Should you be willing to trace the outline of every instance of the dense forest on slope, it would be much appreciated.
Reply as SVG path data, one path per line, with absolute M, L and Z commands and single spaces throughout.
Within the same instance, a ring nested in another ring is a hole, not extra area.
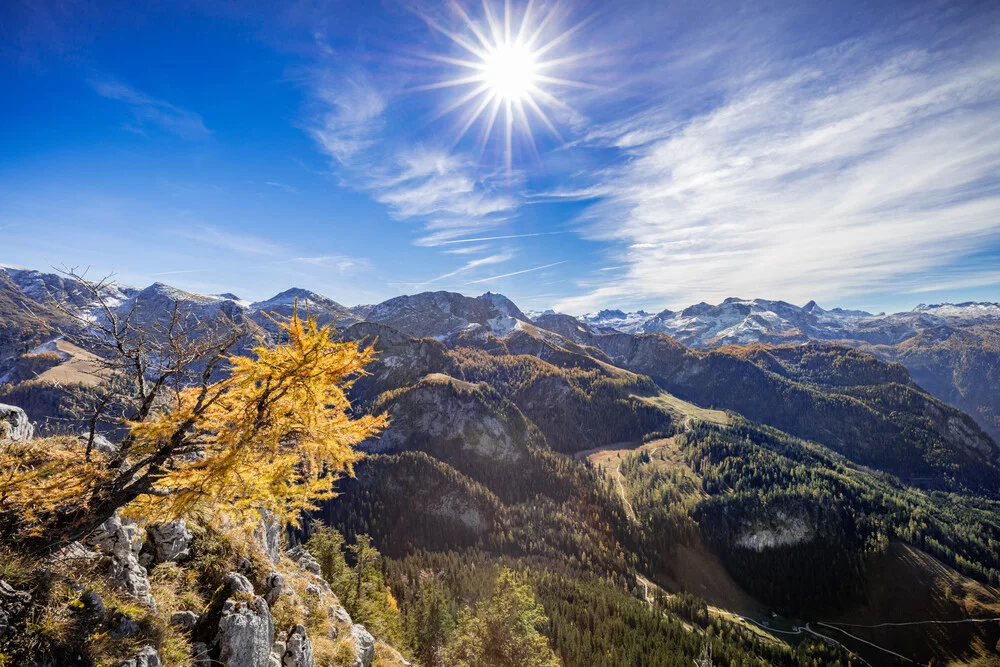
M 697 353 L 657 334 L 635 336 L 613 335 L 595 337 L 595 341 L 623 366 L 648 375 L 667 390 L 692 402 L 731 410 L 794 435 L 822 443 L 861 464 L 875 467 L 925 487 L 995 494 L 1000 478 L 998 447 L 969 416 L 928 395 L 909 380 L 903 369 L 851 349 L 833 346 L 804 346 L 796 348 L 725 348 Z
M 661 465 L 665 453 L 653 451 L 629 457 L 620 467 L 642 524 L 684 539 L 676 512 L 679 503 L 694 521 L 707 544 L 721 557 L 737 580 L 767 603 L 792 612 L 817 612 L 825 605 L 837 608 L 856 597 L 863 580 L 865 555 L 884 551 L 890 540 L 902 540 L 920 548 L 962 572 L 994 587 L 1000 583 L 1000 506 L 994 501 L 955 494 L 917 492 L 889 476 L 856 468 L 819 447 L 746 421 L 724 428 L 701 424 L 675 439 L 687 467 L 696 475 L 702 496 L 693 495 L 687 479 L 678 476 L 670 465 Z M 780 566 L 781 578 L 770 576 Z

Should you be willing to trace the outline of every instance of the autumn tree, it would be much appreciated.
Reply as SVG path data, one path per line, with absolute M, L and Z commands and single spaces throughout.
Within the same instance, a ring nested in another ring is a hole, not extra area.
M 509 569 L 504 568 L 498 576 L 492 597 L 465 611 L 460 616 L 458 626 L 451 641 L 444 647 L 442 663 L 456 667 L 559 667 L 560 663 L 540 629 L 548 620 L 541 605 L 537 601 L 530 586 Z
M 353 447 L 383 428 L 387 418 L 378 415 L 352 416 L 346 391 L 374 355 L 372 348 L 333 339 L 331 328 L 299 317 L 297 308 L 289 318 L 275 318 L 280 342 L 274 345 L 258 344 L 244 355 L 229 353 L 247 333 L 237 327 L 201 327 L 178 307 L 152 329 L 142 327 L 134 307 L 121 314 L 101 296 L 103 284 L 81 281 L 99 297 L 102 315 L 92 326 L 92 346 L 103 350 L 106 379 L 116 392 L 96 406 L 86 448 L 58 439 L 9 444 L 0 449 L 0 524 L 30 552 L 42 554 L 85 536 L 119 509 L 154 520 L 165 520 L 200 510 L 223 513 L 235 521 L 252 521 L 260 509 L 268 509 L 286 521 L 297 521 L 300 512 L 333 495 L 334 482 L 361 456 Z M 113 405 L 125 433 L 115 453 L 98 455 L 92 448 L 96 425 Z

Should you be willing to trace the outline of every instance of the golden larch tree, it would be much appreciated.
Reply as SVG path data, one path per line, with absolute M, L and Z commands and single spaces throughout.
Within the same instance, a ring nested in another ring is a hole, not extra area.
M 0 528 L 14 535 L 28 551 L 43 553 L 85 536 L 119 509 L 153 520 L 169 520 L 201 509 L 221 513 L 237 521 L 254 519 L 263 508 L 288 521 L 296 521 L 302 511 L 333 495 L 336 480 L 351 469 L 360 455 L 355 446 L 377 433 L 388 423 L 384 415 L 353 416 L 346 391 L 374 355 L 372 347 L 333 339 L 331 326 L 318 326 L 314 318 L 300 318 L 297 310 L 288 318 L 276 318 L 280 342 L 272 346 L 259 345 L 246 355 L 227 355 L 236 338 L 231 336 L 213 348 L 215 354 L 198 356 L 201 381 L 162 392 L 153 400 L 136 401 L 141 408 L 123 422 L 127 432 L 117 452 L 99 455 L 73 441 L 53 439 L 4 445 L 0 450 Z M 226 366 L 222 379 L 212 379 Z

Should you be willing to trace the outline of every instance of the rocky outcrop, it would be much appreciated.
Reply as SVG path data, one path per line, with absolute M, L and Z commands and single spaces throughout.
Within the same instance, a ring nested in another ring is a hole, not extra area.
M 375 652 L 375 642 L 374 638 L 363 625 L 355 624 L 352 628 L 352 634 L 355 644 L 355 662 L 354 667 L 371 667 Z
M 288 551 L 286 555 L 301 568 L 315 575 L 320 575 L 321 569 L 319 562 L 301 545 Z
M 260 510 L 261 520 L 255 531 L 255 536 L 272 563 L 277 563 L 281 555 L 281 534 L 282 524 L 279 518 L 268 510 Z
M 280 663 L 281 667 L 315 667 L 313 647 L 311 640 L 308 638 L 305 627 L 301 625 L 296 625 L 290 635 L 288 636 Z
M 268 605 L 262 597 L 245 594 L 240 594 L 235 597 L 230 598 L 224 603 L 215 640 L 220 662 L 228 667 L 268 667 L 271 647 L 274 639 L 274 624 Z
M 24 411 L 20 408 L 13 406 L 4 404 L 0 404 L 0 442 L 9 441 L 22 441 L 29 440 L 33 437 L 34 428 Z
M 138 530 L 135 524 L 121 519 L 117 513 L 104 523 L 87 538 L 86 542 L 111 559 L 111 580 L 116 587 L 125 591 L 137 600 L 155 608 L 155 601 L 150 592 L 150 585 L 145 567 L 139 563 L 138 555 L 142 545 L 138 538 Z
M 267 588 L 264 596 L 269 605 L 275 604 L 284 590 L 284 576 L 280 573 L 276 571 L 272 571 L 267 578 L 266 583 Z
M 149 543 L 153 558 L 155 563 L 178 562 L 190 557 L 190 549 L 193 538 L 192 532 L 188 530 L 184 519 L 159 524 L 155 524 L 148 529 Z

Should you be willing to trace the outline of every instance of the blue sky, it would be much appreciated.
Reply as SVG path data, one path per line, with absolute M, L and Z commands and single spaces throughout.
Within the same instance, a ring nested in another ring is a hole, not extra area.
M 0 10 L 0 261 L 29 267 L 80 266 L 141 286 L 157 280 L 199 292 L 229 292 L 259 300 L 291 286 L 304 286 L 347 304 L 376 302 L 398 294 L 441 289 L 470 293 L 503 292 L 524 308 L 587 312 L 603 307 L 661 309 L 738 295 L 893 311 L 926 302 L 1000 299 L 1000 6 L 990 2 L 533 2 L 525 29 L 545 77 L 513 117 L 508 151 L 503 106 L 488 135 L 489 104 L 478 117 L 477 83 L 441 85 L 475 71 L 461 66 L 492 40 L 487 12 L 481 3 L 337 0 L 278 3 L 9 1 Z M 512 35 L 516 36 L 527 5 L 511 1 Z M 503 32 L 504 3 L 487 5 Z

